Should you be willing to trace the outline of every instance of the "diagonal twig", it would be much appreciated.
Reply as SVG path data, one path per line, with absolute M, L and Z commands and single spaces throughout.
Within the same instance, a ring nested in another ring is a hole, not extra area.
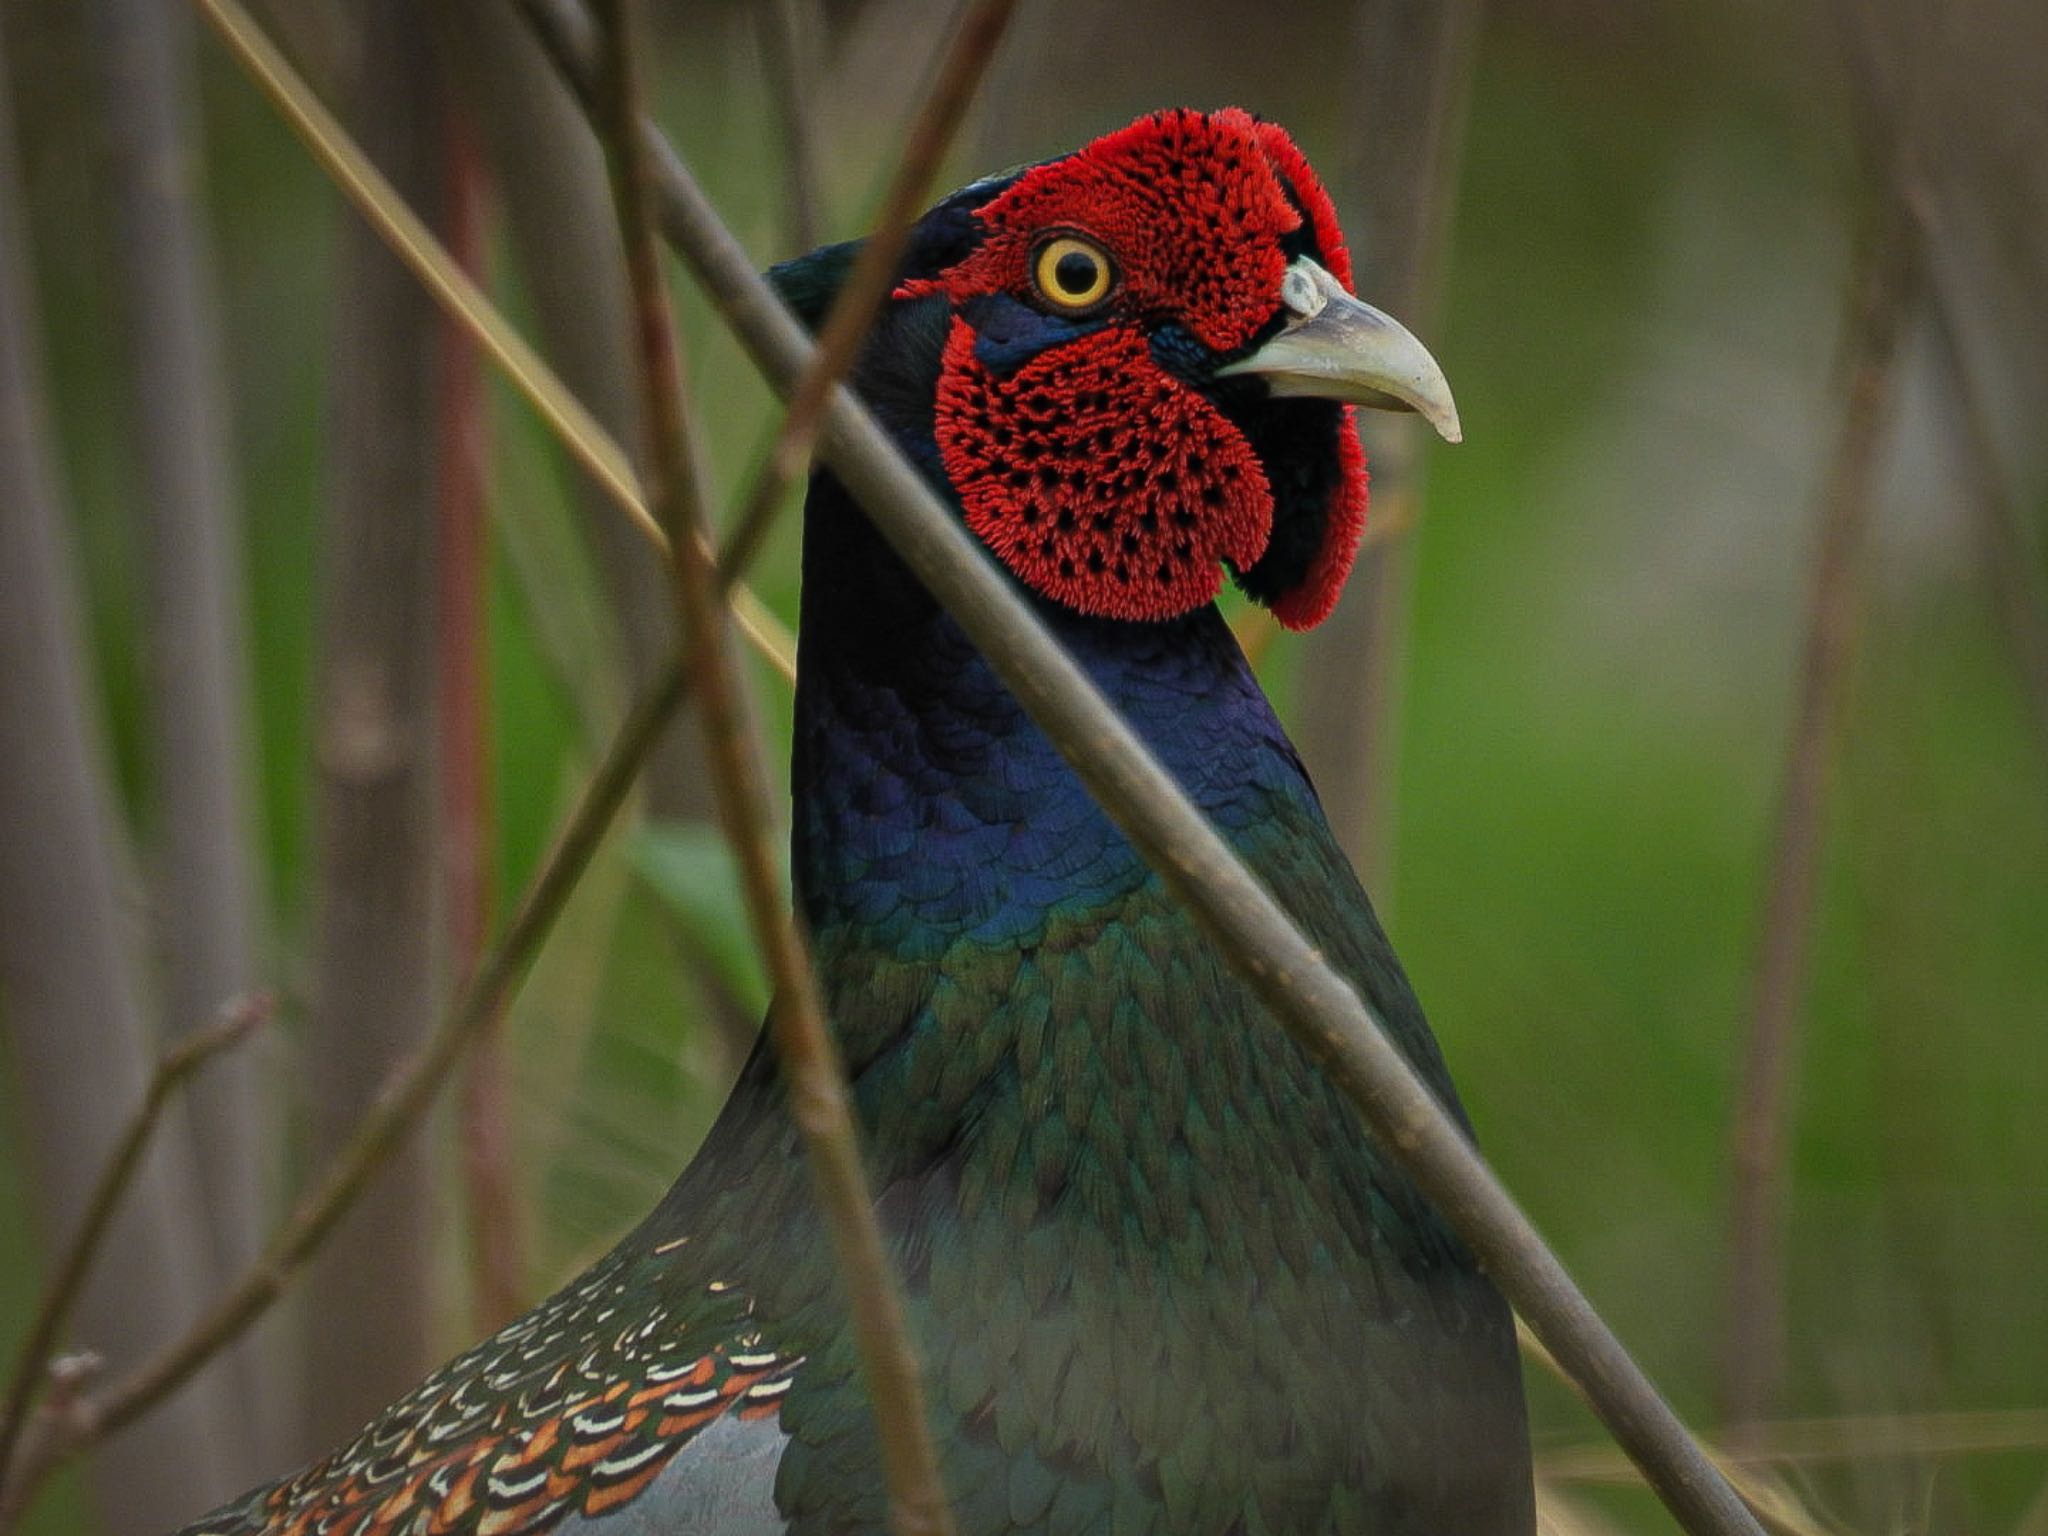
M 687 640 L 720 813 L 739 864 L 751 928 L 775 987 L 768 1023 L 847 1296 L 875 1415 L 892 1527 L 908 1536 L 949 1536 L 952 1529 L 898 1279 L 886 1254 L 861 1153 L 843 1064 L 825 1020 L 822 993 L 794 916 L 783 904 L 761 750 L 750 734 L 719 622 L 710 558 L 703 554 L 704 495 L 690 446 L 679 347 L 663 283 L 650 203 L 630 0 L 606 0 L 601 112 L 636 313 L 636 332 L 656 503 L 676 554 L 672 562 L 679 618 Z
M 44 1477 L 64 1460 L 127 1425 L 160 1403 L 276 1300 L 421 1116 L 483 1024 L 499 1010 L 608 829 L 653 741 L 683 698 L 687 683 L 681 664 L 673 662 L 635 704 L 520 901 L 501 939 L 462 990 L 422 1049 L 401 1068 L 269 1242 L 260 1258 L 189 1330 L 121 1381 L 82 1402 L 42 1443 L 24 1447 L 4 1502 L 18 1510 Z
M 2048 1450 L 2048 1408 L 1956 1410 L 1914 1413 L 1852 1415 L 1769 1421 L 1759 1450 L 1731 1453 L 1729 1461 L 1779 1464 L 1843 1462 L 1881 1458 L 1930 1459 Z M 1539 1454 L 1545 1474 L 1571 1481 L 1614 1482 L 1633 1480 L 1633 1470 L 1609 1445 L 1556 1446 Z
M 927 199 L 934 176 L 1008 24 L 1015 0 L 973 0 L 945 55 L 909 132 L 874 231 L 864 242 L 818 336 L 818 355 L 789 398 L 783 430 L 749 487 L 726 546 L 726 558 L 752 554 L 787 489 L 810 458 L 830 383 L 846 374 L 890 289 L 913 225 Z
M 154 1409 L 274 1304 L 392 1152 L 420 1119 L 484 1024 L 501 1010 L 623 806 L 649 753 L 687 696 L 692 680 L 680 653 L 659 668 L 620 726 L 521 897 L 501 937 L 448 1009 L 428 1043 L 398 1070 L 365 1118 L 304 1193 L 254 1265 L 181 1336 L 110 1388 L 80 1402 L 51 1433 L 27 1445 L 0 1494 L 0 1532 L 56 1467 Z M 721 597 L 733 590 L 740 567 L 720 566 L 715 574 Z
M 1722 1386 L 1724 1415 L 1739 1442 L 1767 1411 L 1781 1361 L 1784 1331 L 1783 1268 L 1787 1143 L 1799 1018 L 1808 986 L 1827 809 L 1862 605 L 1862 566 L 1876 491 L 1876 460 L 1890 403 L 1904 318 L 1920 279 L 1915 230 L 1904 200 L 1902 123 L 1883 120 L 1873 86 L 1866 131 L 1875 199 L 1848 292 L 1844 329 L 1845 402 L 1841 425 L 1821 495 L 1795 707 L 1778 800 L 1736 1111 L 1731 1130 L 1730 1237 Z
M 71 546 L 75 533 L 48 419 L 27 211 L 16 168 L 8 16 L 0 16 L 0 790 L 13 810 L 0 818 L 0 977 L 12 1063 L 19 1073 L 21 1134 L 41 1157 L 33 1200 L 59 1241 L 85 1217 L 96 1177 L 145 1091 L 152 1061 L 144 982 L 125 896 L 135 864 L 111 771 L 81 606 L 82 589 Z M 115 1219 L 112 1238 L 126 1261 L 90 1275 L 77 1304 L 77 1329 L 119 1367 L 142 1357 L 206 1292 L 208 1243 L 190 1139 L 160 1137 L 135 1175 L 137 1192 Z M 142 1526 L 163 1506 L 223 1485 L 243 1405 L 226 1373 L 214 1373 L 93 1469 L 91 1494 L 102 1516 L 117 1525 Z
M 927 588 L 946 608 L 1182 905 L 1217 939 L 1220 952 L 1322 1064 L 1392 1154 L 1476 1252 L 1483 1265 L 1566 1368 L 1661 1498 L 1690 1532 L 1758 1534 L 1759 1524 L 1691 1437 L 1364 1003 L 1314 948 L 1003 578 L 947 505 L 843 385 L 829 393 L 819 441 L 820 454 Z M 815 350 L 798 323 L 781 304 L 668 143 L 643 124 L 666 233 L 776 390 L 792 392 Z M 595 100 L 597 42 L 588 16 L 574 0 L 518 0 L 586 105 Z
M 770 102 L 776 112 L 783 141 L 789 226 L 795 249 L 805 252 L 819 242 L 821 200 L 817 134 L 813 112 L 816 96 L 812 24 L 817 18 L 804 0 L 766 0 L 754 7 Z
M 1934 343 L 1934 361 L 1946 380 L 1940 394 L 1948 403 L 1963 456 L 1965 507 L 1976 529 L 1987 576 L 2005 625 L 2042 751 L 2048 755 L 2048 585 L 2040 577 L 2040 562 L 2024 528 L 1992 431 L 1989 407 L 1969 359 L 1953 287 L 1942 260 L 1942 240 L 1931 190 L 1916 182 L 1907 187 L 1905 197 L 1917 231 L 1926 271 L 1923 298 Z
M 438 754 L 445 920 L 452 968 L 459 975 L 474 968 L 488 939 L 492 901 L 490 842 L 493 791 L 488 739 L 491 684 L 486 585 L 491 543 L 486 521 L 490 449 L 481 355 L 457 326 L 444 323 L 441 340 L 437 431 L 442 472 L 437 496 Z M 467 1064 L 458 1111 L 461 1176 L 468 1221 L 470 1287 L 473 1316 L 493 1330 L 522 1310 L 525 1240 L 513 1131 L 503 1013 L 489 1021 Z M 484 270 L 487 205 L 493 196 L 468 110 L 451 102 L 441 128 L 450 255 L 474 278 Z
M 97 0 L 88 23 L 104 49 L 102 114 L 109 134 L 107 171 L 115 222 L 109 255 L 119 273 L 130 388 L 129 426 L 139 478 L 135 501 L 147 580 L 148 735 L 155 830 L 154 946 L 163 958 L 162 1019 L 172 1030 L 204 1025 L 226 1000 L 255 987 L 261 943 L 250 777 L 253 697 L 248 667 L 249 587 L 212 249 L 199 164 L 193 21 L 180 7 L 155 0 Z M 223 1061 L 192 1086 L 187 1099 L 213 1251 L 207 1282 L 218 1284 L 255 1253 L 268 1217 L 268 1170 L 278 1131 L 259 1052 Z M 251 1403 L 248 1474 L 262 1464 L 254 1454 L 284 1397 L 280 1363 L 255 1350 L 235 1362 L 237 1382 Z
M 1365 411 L 1358 422 L 1372 476 L 1369 517 L 1352 576 L 1332 613 L 1302 642 L 1298 743 L 1339 842 L 1350 856 L 1385 920 L 1393 899 L 1404 697 L 1411 661 L 1417 548 L 1410 534 L 1424 510 L 1425 433 L 1414 415 Z M 1480 0 L 1362 0 L 1354 8 L 1355 65 L 1341 181 L 1356 197 L 1361 240 L 1353 255 L 1361 294 L 1418 329 L 1433 318 L 1454 207 L 1466 112 L 1480 28 Z
M 52 1356 L 117 1209 L 173 1096 L 199 1068 L 240 1043 L 271 1019 L 275 1006 L 269 996 L 257 995 L 230 1004 L 210 1027 L 188 1033 L 159 1059 L 142 1099 L 111 1152 L 94 1187 L 79 1228 L 50 1279 L 14 1367 L 0 1411 L 0 1484 L 4 1484 L 37 1386 L 45 1379 Z
M 1770 1536 L 1833 1536 L 1780 1480 L 1745 1464 L 1762 1458 L 1733 1453 L 1704 1434 L 1700 1442 L 1703 1454 L 1738 1493 Z M 1562 1483 L 1606 1481 L 1627 1484 L 1645 1482 L 1643 1470 L 1609 1442 L 1571 1450 L 1538 1452 L 1534 1468 L 1541 1502 L 1542 1491 Z M 1516 1318 L 1517 1343 L 1523 1355 L 1590 1405 L 1588 1395 L 1532 1332 L 1524 1319 Z
M 320 164 L 446 312 L 502 370 L 588 474 L 667 558 L 667 537 L 647 506 L 629 457 L 500 312 L 392 187 L 235 0 L 193 0 L 247 73 L 283 115 Z M 745 586 L 735 586 L 729 596 L 744 635 L 787 679 L 794 676 L 793 643 L 772 611 Z

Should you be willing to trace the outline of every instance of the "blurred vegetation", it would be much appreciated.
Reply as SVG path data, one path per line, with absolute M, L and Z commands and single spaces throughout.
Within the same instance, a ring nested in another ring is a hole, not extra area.
M 1396 880 L 1380 895 L 1491 1157 L 1601 1308 L 1694 1424 L 1712 1424 L 1725 1271 L 1728 1130 L 1807 587 L 1815 495 L 1841 412 L 1834 362 L 1844 277 L 1862 197 L 1835 31 L 1822 12 L 1733 1 L 1499 0 L 1480 33 L 1434 348 L 1458 391 L 1468 443 L 1430 458 L 1404 716 Z M 1827 844 L 1816 959 L 1798 1066 L 1782 1412 L 1797 1417 L 2048 1408 L 2048 759 L 1974 537 L 1956 438 L 1921 325 L 1908 330 Z M 702 967 L 750 1010 L 762 996 L 722 851 L 701 826 L 637 827 L 613 838 L 512 1011 L 518 1164 L 535 1217 L 530 1291 L 537 1296 L 639 1215 L 689 1155 L 734 1068 L 687 978 Z M 245 499 L 263 890 L 288 1039 L 304 980 L 308 903 L 316 546 L 326 501 L 336 194 L 217 50 L 201 47 L 204 150 Z M 90 92 L 90 28 L 62 0 L 3 0 L 51 397 L 118 784 L 148 844 L 141 575 Z M 1900 6 L 1903 70 L 1926 88 L 1963 329 L 2037 569 L 2048 520 L 2048 309 L 2048 23 L 2031 0 L 1984 0 L 1939 23 Z M 1318 164 L 1345 159 L 1341 4 L 1193 11 L 1142 0 L 1109 17 L 1080 4 L 1028 7 L 955 177 L 1064 148 L 1149 106 L 1240 99 L 1294 127 Z M 562 461 L 531 414 L 498 388 L 490 410 L 495 536 L 489 654 L 498 910 L 518 892 L 591 758 L 587 668 L 618 663 Z M 665 7 L 663 120 L 763 263 L 788 253 L 779 134 L 744 6 Z M 817 94 L 826 235 L 858 231 L 947 10 L 935 0 L 833 6 Z M 2048 1444 L 1975 1453 L 1864 1456 L 1792 1469 L 1804 1501 L 1838 1529 L 2048 1531 Z M 679 281 L 711 470 L 728 503 L 770 430 L 766 390 Z M 13 1083 L 0 1071 L 0 1350 L 14 1343 L 41 1271 Z M 325 87 L 348 78 L 346 7 L 287 7 L 279 33 Z M 1531 1373 L 1540 1445 L 1599 1438 L 1565 1392 Z M 756 576 L 762 595 L 793 622 L 797 518 L 785 517 Z M 440 1331 L 450 1349 L 471 1337 L 452 1219 Z M 1619 1490 L 1596 1501 L 1627 1530 L 1670 1528 L 1648 1496 Z M 757 668 L 759 718 L 786 756 L 787 685 Z M 1302 650 L 1283 636 L 1262 663 L 1285 708 Z M 88 1528 L 71 1489 L 27 1529 Z M 492 251 L 498 292 L 532 332 L 504 251 Z M 293 1123 L 318 1083 L 293 1082 Z

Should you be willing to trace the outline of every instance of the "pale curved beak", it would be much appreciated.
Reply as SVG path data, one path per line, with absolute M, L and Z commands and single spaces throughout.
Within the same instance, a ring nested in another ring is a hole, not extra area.
M 1219 376 L 1254 374 L 1264 378 L 1274 395 L 1331 399 L 1378 409 L 1416 411 L 1450 444 L 1463 440 L 1457 409 L 1441 369 L 1420 342 L 1397 321 L 1347 292 L 1334 276 L 1305 255 L 1291 263 L 1281 285 L 1282 302 L 1292 314 L 1285 328 L 1255 352 L 1218 370 Z

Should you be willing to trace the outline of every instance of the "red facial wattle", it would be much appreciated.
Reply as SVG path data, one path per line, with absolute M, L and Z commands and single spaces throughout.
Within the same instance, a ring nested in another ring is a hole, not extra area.
M 1300 632 L 1320 624 L 1334 608 L 1352 569 L 1366 524 L 1369 502 L 1367 461 L 1356 427 L 1356 407 L 1345 405 L 1341 410 L 1335 446 L 1339 461 L 1337 483 L 1327 499 L 1319 539 L 1303 574 L 1271 599 L 1268 607 L 1283 627 Z
M 966 320 L 955 318 L 945 352 L 936 413 L 942 458 L 971 528 L 1029 587 L 1084 612 L 1135 621 L 1170 618 L 1213 600 L 1222 585 L 1222 560 L 1246 569 L 1264 552 L 1270 533 L 1272 501 L 1264 471 L 1243 435 L 1202 396 L 1152 363 L 1144 338 L 1125 327 L 1106 329 L 1040 354 L 1004 375 L 975 358 L 976 334 Z
M 1289 628 L 1308 628 L 1328 614 L 1349 574 L 1367 509 L 1366 475 L 1350 409 L 1321 401 L 1260 403 L 1270 411 L 1310 410 L 1327 473 L 1275 475 L 1259 453 L 1270 433 L 1240 425 L 1195 381 L 1162 363 L 1153 341 L 1167 327 L 1212 359 L 1240 355 L 1279 322 L 1281 283 L 1295 254 L 1309 254 L 1348 290 L 1351 270 L 1330 201 L 1294 142 L 1278 127 L 1229 108 L 1209 115 L 1181 109 L 1149 116 L 1070 155 L 1027 172 L 976 211 L 982 237 L 965 257 L 936 276 L 905 284 L 901 297 L 943 293 L 954 309 L 934 412 L 937 447 L 970 527 L 1017 576 L 1040 594 L 1085 613 L 1127 620 L 1165 620 L 1209 603 L 1220 589 L 1225 564 Z M 1033 266 L 1061 237 L 1077 237 L 1105 253 L 1115 268 L 1115 290 L 1097 311 L 1061 313 Z M 984 318 L 1023 315 L 1036 326 L 1020 345 Z M 1298 449 L 1299 432 L 1278 434 Z

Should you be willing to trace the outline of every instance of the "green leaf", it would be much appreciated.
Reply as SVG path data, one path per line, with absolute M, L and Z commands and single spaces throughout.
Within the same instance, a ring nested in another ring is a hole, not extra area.
M 667 905 L 690 946 L 735 999 L 755 1010 L 765 1010 L 770 990 L 748 923 L 738 862 L 716 827 L 696 821 L 648 824 L 636 837 L 632 853 L 634 868 Z M 778 877 L 784 902 L 789 899 L 789 875 L 786 852 L 778 849 Z

